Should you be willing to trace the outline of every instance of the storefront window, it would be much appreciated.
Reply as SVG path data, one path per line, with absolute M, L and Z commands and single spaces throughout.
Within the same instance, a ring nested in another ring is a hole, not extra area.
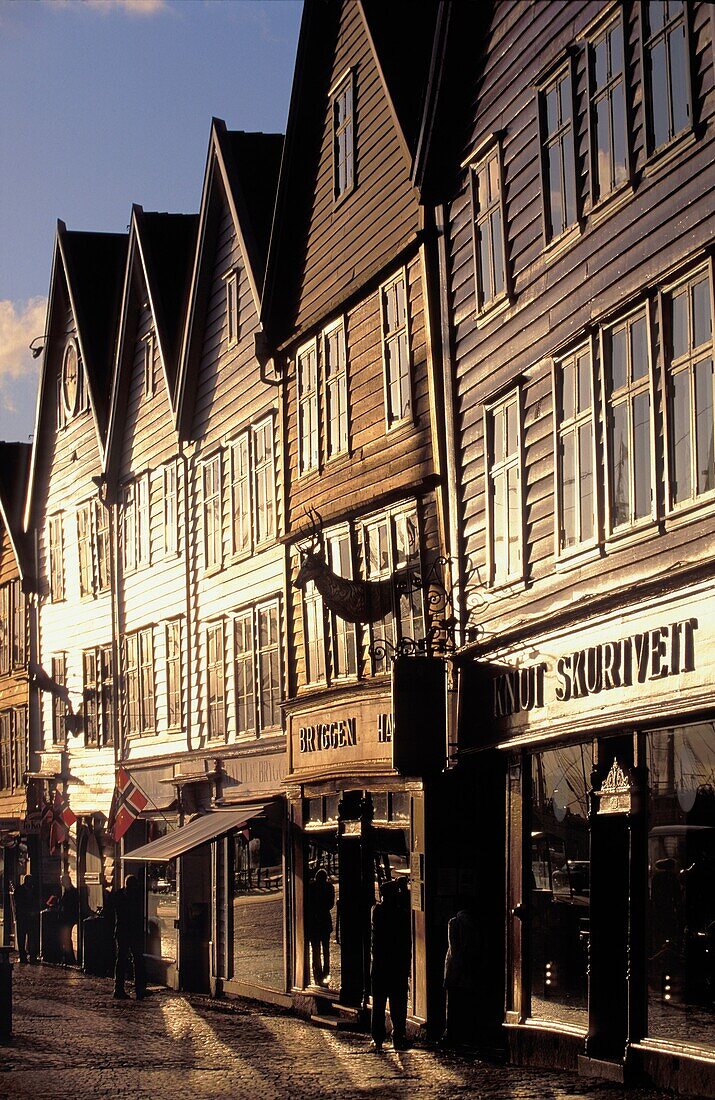
M 585 1026 L 587 1014 L 587 958 L 590 884 L 589 877 L 589 846 L 587 789 L 591 762 L 588 745 L 569 745 L 534 754 L 531 761 L 531 909 L 529 926 L 531 970 L 531 1017 Z
M 232 959 L 231 976 L 233 980 L 281 992 L 285 991 L 284 932 L 283 838 L 281 827 L 265 820 L 255 819 L 229 839 L 232 846 Z
M 310 956 L 310 981 L 338 993 L 341 987 L 340 928 L 339 919 L 340 909 L 337 828 L 308 835 L 308 879 L 306 895 L 305 924 Z
M 715 727 L 712 722 L 655 731 L 647 735 L 647 758 L 650 794 L 648 850 L 648 905 L 649 927 L 648 985 L 649 1036 L 715 1047 L 714 1013 L 715 999 Z
M 177 933 L 175 922 L 178 915 L 176 881 L 176 860 L 166 862 L 147 864 L 147 954 L 175 963 L 177 958 Z M 169 831 L 164 822 L 152 822 L 152 841 Z

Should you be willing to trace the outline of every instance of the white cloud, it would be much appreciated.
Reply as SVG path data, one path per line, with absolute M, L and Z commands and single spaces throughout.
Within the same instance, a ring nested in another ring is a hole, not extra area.
M 29 376 L 36 377 L 39 369 L 39 360 L 33 359 L 29 347 L 30 342 L 37 336 L 43 336 L 47 306 L 47 298 L 35 297 L 23 303 L 17 303 L 10 300 L 0 300 L 0 383 L 5 387 L 8 382 Z
M 71 8 L 75 10 L 92 9 L 107 15 L 117 13 L 123 13 L 130 16 L 149 17 L 170 11 L 168 0 L 49 0 L 54 8 Z

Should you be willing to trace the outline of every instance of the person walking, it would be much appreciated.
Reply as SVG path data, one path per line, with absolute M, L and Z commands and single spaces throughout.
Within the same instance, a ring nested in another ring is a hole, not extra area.
M 405 883 L 388 880 L 380 885 L 380 901 L 372 909 L 372 961 L 371 974 L 372 1008 L 371 1031 L 374 1051 L 381 1052 L 386 1035 L 385 1013 L 388 1000 L 391 1015 L 393 1044 L 396 1050 L 405 1049 L 408 987 L 411 953 L 411 936 L 409 894 Z
M 311 948 L 313 978 L 316 985 L 326 985 L 330 977 L 330 937 L 333 930 L 332 910 L 335 903 L 335 889 L 325 869 L 320 867 L 309 884 L 307 921 L 308 925 L 308 936 Z
M 24 877 L 23 883 L 14 890 L 14 899 L 16 934 L 16 943 L 20 963 L 37 964 L 39 952 L 39 895 L 32 875 L 28 873 Z
M 77 924 L 79 916 L 79 894 L 71 879 L 70 873 L 64 872 L 61 882 L 62 888 L 62 893 L 59 904 L 59 933 L 60 947 L 63 965 L 74 965 L 76 961 L 72 939 L 72 928 Z
M 135 994 L 138 1001 L 146 995 L 146 979 L 144 957 L 144 926 L 141 895 L 136 875 L 130 874 L 126 876 L 124 888 L 119 890 L 114 897 L 115 927 L 115 966 L 114 999 L 128 999 L 124 986 L 127 975 L 130 955 L 133 963 Z
M 470 1024 L 473 1020 L 476 1006 L 478 951 L 478 930 L 469 902 L 464 901 L 457 913 L 448 923 L 448 946 L 445 960 L 444 983 L 447 998 L 446 1013 L 446 1028 L 443 1040 L 445 1045 L 457 1047 L 465 1045 L 474 1037 L 470 1030 Z

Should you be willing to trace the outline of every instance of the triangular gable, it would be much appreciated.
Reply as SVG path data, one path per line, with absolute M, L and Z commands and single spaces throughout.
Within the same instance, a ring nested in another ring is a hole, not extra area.
M 27 539 L 22 530 L 22 516 L 29 472 L 31 453 L 31 444 L 0 442 L 0 524 L 5 527 L 18 568 L 19 576 L 24 581 L 31 576 L 31 558 Z
M 203 333 L 205 311 L 214 266 L 216 237 L 222 201 L 227 203 L 245 266 L 257 313 L 259 313 L 283 144 L 283 135 L 229 131 L 222 120 L 213 118 L 202 195 L 196 251 L 180 359 L 177 393 L 177 418 L 183 435 L 187 433 L 190 420 Z
M 262 321 L 270 344 L 279 344 L 286 329 L 290 331 L 293 319 L 287 306 L 299 288 L 304 257 L 299 254 L 301 233 L 314 208 L 316 184 L 314 177 L 308 182 L 311 166 L 318 163 L 331 84 L 332 68 L 345 0 L 327 5 L 319 0 L 305 0 L 277 199 L 274 227 L 269 254 L 263 299 Z M 382 0 L 350 0 L 351 10 L 358 13 L 399 147 L 407 178 L 411 177 L 413 154 L 419 129 L 437 11 L 437 0 L 396 0 L 387 4 Z
M 46 417 L 55 418 L 56 387 L 48 384 L 48 375 L 53 359 L 54 343 L 58 335 L 57 298 L 64 288 L 73 317 L 100 457 L 104 451 L 110 372 L 117 327 L 118 311 L 127 244 L 127 235 L 67 231 L 64 222 L 58 221 L 53 259 L 43 355 L 36 410 L 35 427 L 23 527 L 29 529 L 35 497 L 39 454 Z
M 121 446 L 122 411 L 128 396 L 134 359 L 134 320 L 137 314 L 136 289 L 136 274 L 146 289 L 170 409 L 174 415 L 179 345 L 184 326 L 190 273 L 194 254 L 198 219 L 196 215 L 146 213 L 136 204 L 132 209 L 127 260 L 111 391 L 111 401 L 105 467 L 108 479 L 112 481 Z

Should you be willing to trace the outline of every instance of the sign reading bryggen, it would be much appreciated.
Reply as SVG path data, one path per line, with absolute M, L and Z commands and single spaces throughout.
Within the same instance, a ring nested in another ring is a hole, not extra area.
M 392 724 L 391 701 L 389 695 L 381 695 L 374 699 L 349 698 L 336 705 L 292 714 L 289 719 L 290 741 L 290 757 L 289 772 L 291 777 L 321 773 L 345 773 L 354 769 L 383 771 L 392 768 Z
M 531 640 L 528 646 L 515 647 L 489 661 L 492 714 L 498 728 L 507 736 L 547 729 L 557 733 L 575 722 L 592 726 L 616 717 L 626 721 L 678 713 L 712 701 L 715 678 L 715 593 L 702 593 L 698 598 L 671 600 L 633 611 L 592 619 L 569 631 L 563 630 Z

